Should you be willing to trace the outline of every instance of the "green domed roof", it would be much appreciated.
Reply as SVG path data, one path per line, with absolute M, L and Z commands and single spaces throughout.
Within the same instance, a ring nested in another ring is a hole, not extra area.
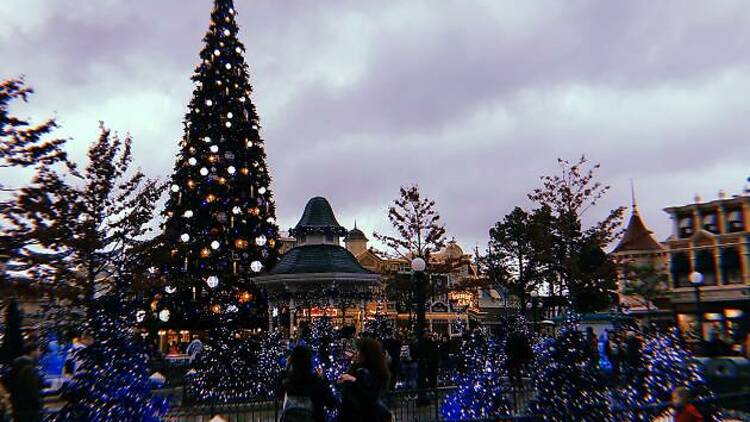
M 330 203 L 324 198 L 319 196 L 310 199 L 306 205 L 305 209 L 301 218 L 291 233 L 294 237 L 298 234 L 314 232 L 327 232 L 336 233 L 342 236 L 346 234 L 346 229 L 339 224 L 334 214 Z
M 338 245 L 322 244 L 317 244 L 313 245 L 306 245 L 295 247 L 284 254 L 276 265 L 269 271 L 268 275 L 291 274 L 330 273 L 371 274 L 372 272 L 362 267 L 353 255 L 347 250 Z

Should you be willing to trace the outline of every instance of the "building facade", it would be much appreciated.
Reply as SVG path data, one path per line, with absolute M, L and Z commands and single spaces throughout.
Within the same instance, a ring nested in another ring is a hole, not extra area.
M 664 208 L 673 222 L 673 232 L 665 243 L 668 251 L 669 273 L 671 285 L 670 295 L 677 323 L 681 329 L 688 330 L 696 324 L 696 294 L 689 277 L 692 272 L 702 273 L 703 281 L 700 290 L 703 325 L 700 332 L 705 340 L 718 336 L 738 349 L 748 335 L 750 318 L 750 195 L 746 194 L 729 197 L 720 193 L 718 200 L 702 201 L 698 198 L 691 204 Z

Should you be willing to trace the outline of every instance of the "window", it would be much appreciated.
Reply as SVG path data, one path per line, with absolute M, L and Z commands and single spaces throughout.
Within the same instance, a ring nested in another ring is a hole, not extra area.
M 717 285 L 716 269 L 713 251 L 704 249 L 699 251 L 696 256 L 695 270 L 703 274 L 703 285 Z
M 734 247 L 728 247 L 721 250 L 720 266 L 722 271 L 723 284 L 737 284 L 742 283 L 742 279 L 740 263 L 740 255 L 738 249 Z
M 717 234 L 719 233 L 719 231 L 717 219 L 717 215 L 714 213 L 710 213 L 703 216 L 703 221 L 702 225 L 703 229 L 712 233 Z
M 744 231 L 744 227 L 742 213 L 741 209 L 737 209 L 730 211 L 727 215 L 727 232 L 737 232 Z
M 675 287 L 687 287 L 691 285 L 689 281 L 689 276 L 691 269 L 689 258 L 686 252 L 681 252 L 672 255 L 670 259 L 670 265 Z
M 690 237 L 693 233 L 693 224 L 692 217 L 681 217 L 678 224 L 679 230 L 678 235 L 682 238 Z

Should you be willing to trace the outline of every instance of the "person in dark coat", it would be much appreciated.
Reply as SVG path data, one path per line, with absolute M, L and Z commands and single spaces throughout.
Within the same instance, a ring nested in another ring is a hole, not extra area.
M 287 375 L 283 382 L 283 388 L 285 395 L 285 406 L 293 402 L 300 403 L 309 403 L 312 419 L 316 422 L 326 422 L 325 408 L 332 409 L 335 405 L 335 399 L 332 391 L 326 379 L 318 372 L 313 371 L 312 352 L 306 345 L 297 345 L 292 351 L 289 360 Z
M 42 398 L 43 380 L 37 371 L 36 364 L 42 353 L 40 346 L 35 343 L 29 343 L 24 348 L 24 354 L 13 361 L 9 378 L 9 386 L 14 421 L 35 422 L 42 420 L 43 402 Z
M 390 375 L 381 344 L 373 338 L 363 337 L 357 341 L 357 353 L 354 364 L 348 374 L 342 374 L 339 378 L 342 396 L 340 412 L 338 418 L 338 422 L 387 422 L 392 420 L 392 415 L 382 401 L 383 397 L 387 390 L 390 379 Z
M 400 374 L 401 360 L 401 350 L 402 344 L 398 337 L 395 333 L 385 340 L 382 345 L 390 358 L 388 364 L 391 377 L 389 388 L 392 389 L 394 388 L 398 378 L 398 374 Z

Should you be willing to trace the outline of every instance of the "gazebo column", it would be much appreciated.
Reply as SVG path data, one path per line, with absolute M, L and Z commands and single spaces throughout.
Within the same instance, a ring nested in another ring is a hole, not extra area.
M 295 303 L 294 297 L 292 296 L 289 301 L 289 318 L 290 322 L 289 329 L 289 336 L 291 337 L 293 333 L 293 328 L 295 324 L 296 304 Z

